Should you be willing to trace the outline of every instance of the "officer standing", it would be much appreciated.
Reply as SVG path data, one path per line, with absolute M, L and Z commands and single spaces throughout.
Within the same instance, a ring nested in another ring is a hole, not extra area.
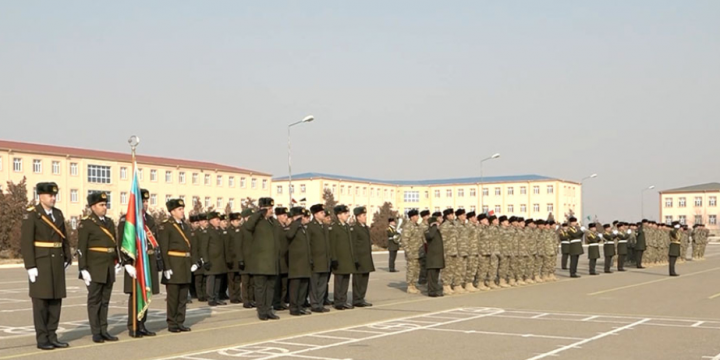
M 618 234 L 619 234 L 618 230 L 612 228 L 609 224 L 605 224 L 604 227 L 603 241 L 604 239 L 603 251 L 605 260 L 604 267 L 604 273 L 612 273 L 611 269 L 614 257 L 616 253 L 615 246 L 616 239 L 619 238 Z
M 248 269 L 248 262 L 252 255 L 252 242 L 253 234 L 248 230 L 247 223 L 249 218 L 253 212 L 251 209 L 244 209 L 240 215 L 244 221 L 241 226 L 242 238 L 241 250 L 235 249 L 235 254 L 241 276 L 241 295 L 243 303 L 243 308 L 253 308 L 256 306 L 255 301 L 255 295 L 252 277 Z
M 351 241 L 349 225 L 346 223 L 349 216 L 349 208 L 345 205 L 339 205 L 334 208 L 335 215 L 337 218 L 337 222 L 333 223 L 329 229 L 332 259 L 331 266 L 334 277 L 334 308 L 340 310 L 353 309 L 353 305 L 347 304 L 347 294 L 350 281 L 350 276 L 357 271 L 357 259 L 354 253 L 353 244 Z
M 258 316 L 259 320 L 279 320 L 278 316 L 273 313 L 272 304 L 276 281 L 279 273 L 280 247 L 272 214 L 274 203 L 272 198 L 265 197 L 258 200 L 259 210 L 250 216 L 246 223 L 247 229 L 252 235 L 251 256 L 248 263 L 249 271 L 253 278 Z
M 311 220 L 310 212 L 306 209 L 301 207 L 295 207 L 291 209 L 292 222 L 286 229 L 285 233 L 288 243 L 288 288 L 290 311 L 291 316 L 309 315 L 312 313 L 304 309 L 303 305 L 308 295 L 309 282 L 311 277 L 313 264 L 310 245 L 306 226 Z
M 239 260 L 242 257 L 238 255 L 241 251 L 242 245 L 241 213 L 231 213 L 229 216 L 230 224 L 228 228 L 228 235 L 229 237 L 228 248 L 226 252 L 226 260 L 228 267 L 228 287 L 230 302 L 234 304 L 238 304 L 241 303 L 241 283 L 242 277 L 240 273 Z
M 289 224 L 288 215 L 288 209 L 284 207 L 277 207 L 275 210 L 276 221 L 274 222 L 277 240 L 280 246 L 280 250 L 279 267 L 280 271 L 279 275 L 276 279 L 276 283 L 274 289 L 273 303 L 272 303 L 274 310 L 279 311 L 287 310 L 288 296 L 288 241 L 285 235 L 285 227 Z
M 406 272 L 407 292 L 410 294 L 418 294 L 421 292 L 417 289 L 416 285 L 419 280 L 420 266 L 420 250 L 424 245 L 424 232 L 421 232 L 420 227 L 417 223 L 419 214 L 417 210 L 410 210 L 407 214 L 409 219 L 402 224 L 402 243 L 406 260 L 407 269 Z
M 624 269 L 625 261 L 626 257 L 628 253 L 628 241 L 633 231 L 627 228 L 628 224 L 623 222 L 618 223 L 617 248 L 618 259 L 617 264 L 617 271 L 621 272 L 627 271 Z
M 353 298 L 353 306 L 358 307 L 370 307 L 373 305 L 365 300 L 368 287 L 370 273 L 375 271 L 372 255 L 372 242 L 370 236 L 370 229 L 367 225 L 367 211 L 366 207 L 356 207 L 353 211 L 356 219 L 355 224 L 350 228 L 351 232 L 351 240 L 356 261 L 355 265 L 356 269 L 352 276 Z
M 387 248 L 389 252 L 389 272 L 397 272 L 395 265 L 396 260 L 398 251 L 400 247 L 400 235 L 396 228 L 396 221 L 393 217 L 388 219 L 389 225 L 387 231 Z
M 577 218 L 573 217 L 569 217 L 569 226 L 567 230 L 567 238 L 570 242 L 570 246 L 569 248 L 571 260 L 570 272 L 571 278 L 578 278 L 581 276 L 577 274 L 577 269 L 580 255 L 584 254 L 582 243 L 582 239 L 584 234 L 585 228 L 578 226 L 577 222 Z
M 681 256 L 681 239 L 682 235 L 680 230 L 681 226 L 679 222 L 675 221 L 677 222 L 673 222 L 673 230 L 670 231 L 670 241 L 668 253 L 669 261 L 669 276 L 680 276 L 675 272 L 675 267 L 678 257 Z
M 324 224 L 325 216 L 324 206 L 321 204 L 316 204 L 311 207 L 310 211 L 314 218 L 307 226 L 307 235 L 309 240 L 312 258 L 312 272 L 310 282 L 310 300 L 312 312 L 321 313 L 331 311 L 324 307 L 324 297 L 328 290 L 327 287 L 329 279 L 331 258 L 330 249 L 330 245 L 327 228 Z
M 443 291 L 439 283 L 439 279 L 440 271 L 445 268 L 444 242 L 439 227 L 443 223 L 443 218 L 433 216 L 428 219 L 428 227 L 425 233 L 425 238 L 427 242 L 426 264 L 427 268 L 428 292 L 428 297 L 440 297 L 444 296 Z
M 427 242 L 423 234 L 430 228 L 428 223 L 431 213 L 427 210 L 422 210 L 420 214 L 421 221 L 419 225 L 420 227 L 420 233 L 422 240 L 422 245 L 419 250 L 419 255 L 420 271 L 418 279 L 418 284 L 423 285 L 427 284 L 427 275 L 426 258 Z
M 221 228 L 221 224 L 220 214 L 216 212 L 212 212 L 208 214 L 208 220 L 211 226 L 204 235 L 201 245 L 200 252 L 204 261 L 204 268 L 207 279 L 207 288 L 208 306 L 227 305 L 224 301 L 220 300 L 220 293 L 222 278 L 227 276 L 226 251 L 227 243 L 226 245 L 227 231 Z
M 190 228 L 183 222 L 184 216 L 184 201 L 180 199 L 171 199 L 165 204 L 172 217 L 159 226 L 159 242 L 165 268 L 163 276 L 163 282 L 166 286 L 167 298 L 166 304 L 168 331 L 175 333 L 192 331 L 184 325 L 189 288 L 192 283 L 192 273 L 198 269 L 198 265 L 194 263 L 192 256 L 192 244 L 190 240 Z
M 464 289 L 460 286 L 462 279 L 458 277 L 459 273 L 461 257 L 459 259 L 458 244 L 458 233 L 457 228 L 454 223 L 454 210 L 451 208 L 443 211 L 443 221 L 439 229 L 442 235 L 445 258 L 445 267 L 441 273 L 443 285 L 443 293 L 446 295 L 451 295 L 455 293 L 461 294 L 465 293 Z
M 51 350 L 55 348 L 68 348 L 68 344 L 58 340 L 56 332 L 61 312 L 62 300 L 66 295 L 65 269 L 72 264 L 72 257 L 67 237 L 64 218 L 62 212 L 54 207 L 59 187 L 53 182 L 43 182 L 36 185 L 36 189 L 39 199 L 39 204 L 29 207 L 23 215 L 21 231 L 21 251 L 29 280 L 29 295 L 32 301 L 33 318 L 36 335 L 37 348 L 44 350 Z
M 600 256 L 599 243 L 603 236 L 596 233 L 596 224 L 592 222 L 589 226 L 589 231 L 585 234 L 585 238 L 588 245 L 589 272 L 590 275 L 599 275 L 596 271 L 596 264 L 597 260 Z
M 91 210 L 91 214 L 83 218 L 78 227 L 78 250 L 80 277 L 85 283 L 88 289 L 87 307 L 93 342 L 100 343 L 107 341 L 117 341 L 118 338 L 108 333 L 108 309 L 114 283 L 117 275 L 123 268 L 118 264 L 117 243 L 115 236 L 116 230 L 113 221 L 105 216 L 107 211 L 107 195 L 103 192 L 94 192 L 87 196 L 88 206 Z M 135 275 L 135 269 L 130 265 L 124 265 L 131 277 Z
M 198 216 L 198 227 L 195 233 L 196 246 L 194 246 L 192 252 L 194 262 L 199 263 L 199 267 L 193 274 L 194 284 L 199 302 L 207 302 L 207 278 L 205 274 L 204 265 L 205 261 L 202 256 L 201 249 L 205 246 L 205 242 L 207 238 L 208 226 L 207 213 L 200 213 Z
M 199 262 L 200 257 L 197 250 L 199 247 L 197 244 L 198 240 L 196 235 L 199 227 L 199 219 L 198 215 L 190 215 L 189 219 L 190 225 L 190 234 L 189 238 L 191 245 L 192 250 L 191 254 L 193 261 L 193 263 L 201 265 Z M 193 274 L 193 280 L 189 290 L 190 298 L 199 298 L 194 284 L 194 272 Z M 191 304 L 191 301 L 187 302 Z

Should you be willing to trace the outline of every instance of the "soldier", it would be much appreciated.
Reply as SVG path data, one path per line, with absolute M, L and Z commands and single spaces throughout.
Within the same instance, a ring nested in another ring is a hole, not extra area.
M 143 204 L 143 220 L 146 228 L 147 238 L 147 253 L 150 271 L 148 275 L 151 279 L 152 286 L 151 290 L 153 295 L 160 294 L 160 280 L 158 276 L 162 269 L 162 267 L 157 266 L 162 264 L 162 260 L 158 261 L 157 256 L 161 256 L 159 247 L 156 239 L 157 235 L 157 231 L 154 218 L 147 212 L 148 208 L 149 192 L 145 189 L 141 189 L 141 196 Z M 133 318 L 136 314 L 135 305 L 133 302 L 133 276 L 126 270 L 124 278 L 124 293 L 129 295 L 128 304 L 128 318 L 127 327 L 129 331 L 129 335 L 134 338 L 138 338 L 144 336 L 155 336 L 156 334 L 145 327 L 145 323 L 147 319 L 147 312 L 145 312 L 143 318 L 138 320 L 136 330 L 133 330 Z M 121 244 L 124 236 L 124 229 L 126 221 L 126 214 L 119 219 L 118 226 L 117 239 Z M 123 264 L 132 266 L 135 273 L 134 260 L 125 254 L 121 253 Z
M 512 215 L 509 219 L 510 226 L 508 229 L 509 236 L 508 240 L 508 244 L 510 256 L 509 267 L 509 277 L 508 284 L 513 287 L 516 286 L 525 285 L 525 282 L 521 283 L 517 280 L 522 280 L 522 276 L 519 251 L 520 251 L 518 244 L 520 240 L 519 227 L 518 223 L 521 219 Z
M 241 303 L 241 290 L 242 278 L 239 259 L 241 259 L 243 233 L 241 226 L 242 218 L 240 213 L 234 212 L 229 215 L 230 224 L 228 228 L 229 241 L 226 253 L 226 260 L 228 267 L 228 286 L 230 302 L 234 304 L 238 304 Z
M 513 234 L 514 230 L 510 226 L 509 219 L 503 215 L 498 219 L 500 226 L 497 231 L 497 235 L 499 247 L 498 283 L 499 287 L 506 288 L 513 286 L 508 282 L 508 278 L 512 279 L 514 285 L 514 278 L 510 277 L 509 270 L 510 264 L 512 260 L 512 243 L 514 235 Z
M 681 227 L 680 223 L 676 221 L 672 223 L 674 228 L 670 233 L 670 241 L 668 254 L 669 260 L 669 276 L 680 276 L 676 273 L 675 268 L 676 262 L 678 257 L 681 256 L 681 239 L 682 235 L 681 232 Z
M 372 242 L 370 236 L 370 229 L 367 225 L 367 211 L 366 207 L 356 207 L 353 211 L 356 221 L 354 225 L 350 227 L 351 238 L 356 264 L 356 269 L 352 276 L 353 300 L 353 306 L 358 307 L 372 307 L 371 303 L 367 302 L 365 298 L 369 282 L 370 273 L 375 271 L 372 255 Z
M 227 277 L 227 260 L 226 256 L 227 240 L 227 231 L 221 228 L 220 214 L 216 212 L 212 212 L 208 214 L 208 220 L 211 226 L 203 235 L 200 252 L 204 261 L 204 268 L 207 279 L 207 288 L 208 306 L 227 305 L 224 301 L 220 299 L 221 278 Z
M 272 216 L 272 211 L 274 204 L 274 199 L 265 197 L 258 200 L 260 209 L 249 217 L 246 223 L 247 229 L 252 235 L 252 244 L 250 252 L 252 255 L 249 259 L 249 271 L 252 275 L 255 289 L 255 299 L 257 306 L 258 318 L 263 321 L 280 319 L 272 310 L 272 300 L 275 292 L 274 288 L 280 271 L 279 266 L 281 248 Z
M 199 228 L 199 218 L 197 214 L 195 215 L 190 215 L 189 219 L 190 225 L 190 234 L 189 239 L 191 243 L 191 253 L 192 259 L 194 264 L 198 264 L 200 257 L 197 250 L 199 247 L 197 244 L 197 238 L 196 233 Z M 198 294 L 195 287 L 193 279 L 190 287 L 189 292 L 191 300 L 192 298 L 198 299 Z M 190 299 L 187 304 L 192 303 Z M 194 278 L 194 273 L 190 275 Z M 159 254 L 162 256 L 162 253 Z
M 275 208 L 275 216 L 277 221 L 274 223 L 276 232 L 277 240 L 280 246 L 280 250 L 279 267 L 280 271 L 279 275 L 276 279 L 276 283 L 274 288 L 273 305 L 274 310 L 279 311 L 288 310 L 287 302 L 288 292 L 288 242 L 285 236 L 284 229 L 289 224 L 288 215 L 288 209 L 284 207 Z
M 519 250 L 519 254 L 521 258 L 520 262 L 522 271 L 519 277 L 522 284 L 531 284 L 535 283 L 532 279 L 533 258 L 534 254 L 531 248 L 534 243 L 532 230 L 532 226 L 535 225 L 532 219 L 523 220 L 519 221 L 519 230 L 520 238 L 518 244 Z
M 604 242 L 603 249 L 604 259 L 604 273 L 612 273 L 611 269 L 613 261 L 613 258 L 616 254 L 616 246 L 615 242 L 619 237 L 619 233 L 615 226 L 611 226 L 607 223 L 604 227 L 605 232 L 602 238 Z
M 491 290 L 499 288 L 496 282 L 498 277 L 501 255 L 500 251 L 499 222 L 497 216 L 493 215 L 484 220 L 480 220 L 484 225 L 486 220 L 488 225 L 486 226 L 484 231 L 486 240 L 488 243 L 490 259 L 489 260 L 489 268 L 486 276 L 486 284 Z
M 23 215 L 21 231 L 21 251 L 29 280 L 29 295 L 32 301 L 32 307 L 37 346 L 40 350 L 51 350 L 55 348 L 67 348 L 69 344 L 59 341 L 56 333 L 61 312 L 62 299 L 66 297 L 65 269 L 72 264 L 72 257 L 65 227 L 65 222 L 62 212 L 54 207 L 58 188 L 54 182 L 41 182 L 36 185 L 36 189 L 39 199 L 39 204 L 29 207 Z
M 324 212 L 324 217 L 323 224 L 328 232 L 328 241 L 330 241 L 329 229 L 333 222 L 333 218 L 329 210 L 326 209 Z M 324 306 L 330 306 L 334 304 L 329 299 L 329 290 L 326 290 L 325 293 L 323 302 Z M 329 289 L 330 276 L 328 274 L 326 289 Z M 330 246 L 332 252 L 332 243 Z
M 481 290 L 489 290 L 484 284 L 484 279 L 483 282 L 482 289 L 479 289 L 474 286 L 474 283 L 479 271 L 479 223 L 474 211 L 466 214 L 468 221 L 466 225 L 468 244 L 468 257 L 466 263 L 466 272 L 464 276 L 465 280 L 465 289 L 474 292 Z
M 445 267 L 441 273 L 443 285 L 443 294 L 448 295 L 465 293 L 464 289 L 460 286 L 462 279 L 456 278 L 460 265 L 460 261 L 458 249 L 458 239 L 457 228 L 454 223 L 454 209 L 447 209 L 443 211 L 443 221 L 439 228 L 444 242 L 443 246 L 445 258 Z
M 204 242 L 207 236 L 208 226 L 207 213 L 201 213 L 196 216 L 198 216 L 198 227 L 195 233 L 195 242 L 192 247 L 192 251 L 193 261 L 201 265 L 193 274 L 194 284 L 199 302 L 207 302 L 207 278 L 204 269 L 204 261 L 200 250 L 205 246 Z
M 419 280 L 420 266 L 420 251 L 424 246 L 424 232 L 421 233 L 420 225 L 417 223 L 419 215 L 418 210 L 410 210 L 407 215 L 410 218 L 402 224 L 402 244 L 406 260 L 407 271 L 406 272 L 407 292 L 410 294 L 418 294 L 421 292 L 417 289 L 416 284 Z
M 570 242 L 570 247 L 571 265 L 570 270 L 571 278 L 578 278 L 581 276 L 577 274 L 577 268 L 578 264 L 579 256 L 583 254 L 584 252 L 582 245 L 582 239 L 584 231 L 584 227 L 579 227 L 577 223 L 577 218 L 573 217 L 569 217 L 569 224 L 566 237 Z
M 532 219 L 529 219 L 525 221 L 526 227 L 528 252 L 528 265 L 526 271 L 527 282 L 531 283 L 541 283 L 542 281 L 539 274 L 538 264 L 542 264 L 539 258 L 538 245 L 539 240 L 537 222 Z
M 418 285 L 426 285 L 427 283 L 426 253 L 427 242 L 424 236 L 420 236 L 422 239 L 422 246 L 420 247 L 419 254 L 420 271 L 418 279 Z M 420 235 L 424 234 L 429 227 L 428 222 L 431 214 L 429 210 L 424 210 L 420 212 L 421 223 L 420 224 Z
M 455 271 L 455 278 L 457 279 L 459 288 L 464 289 L 463 291 L 470 292 L 476 292 L 477 290 L 472 284 L 472 279 L 469 283 L 470 287 L 468 287 L 467 274 L 467 268 L 469 264 L 470 230 L 471 231 L 470 225 L 467 222 L 467 215 L 464 209 L 459 209 L 455 211 L 455 219 L 454 223 L 456 228 L 457 236 L 458 258 L 457 267 Z
M 560 232 L 561 255 L 562 253 L 561 261 L 561 270 L 568 270 L 568 260 L 570 256 L 570 241 L 567 237 L 567 233 L 566 232 L 567 228 L 567 224 L 563 222 L 562 226 L 562 230 Z
M 107 319 L 110 299 L 116 276 L 123 268 L 118 264 L 117 243 L 115 236 L 116 230 L 113 221 L 105 216 L 107 212 L 107 195 L 103 192 L 94 192 L 87 196 L 88 206 L 91 210 L 91 214 L 83 218 L 78 227 L 78 250 L 80 277 L 85 283 L 88 289 L 87 307 L 93 342 L 100 343 L 107 341 L 118 341 L 117 337 L 110 335 L 107 330 L 108 324 Z M 134 277 L 134 267 L 126 264 L 125 269 L 130 275 Z
M 620 222 L 618 225 L 618 232 L 617 239 L 618 237 L 617 246 L 617 254 L 618 256 L 617 269 L 620 273 L 626 271 L 624 268 L 625 260 L 628 253 L 628 242 L 630 237 L 633 233 L 631 229 L 627 229 L 628 224 L 624 222 Z
M 229 252 L 230 235 L 227 231 L 229 225 L 228 216 L 224 213 L 220 213 L 220 225 L 219 229 L 223 234 L 223 241 L 225 244 L 226 249 L 225 254 L 227 258 L 228 255 L 232 257 L 232 254 L 228 254 Z M 224 275 L 219 276 L 220 281 L 219 294 L 218 298 L 220 301 L 229 300 L 228 287 L 228 278 L 227 274 L 222 274 Z M 232 267 L 229 261 L 231 259 L 225 259 L 228 270 Z
M 240 249 L 235 248 L 234 252 L 237 261 L 241 276 L 241 295 L 243 303 L 243 307 L 247 309 L 253 308 L 256 306 L 255 301 L 255 295 L 253 281 L 252 277 L 248 269 L 247 263 L 251 257 L 253 235 L 248 229 L 247 225 L 249 217 L 254 213 L 251 209 L 246 209 L 241 212 L 240 216 L 243 219 L 241 227 L 242 239 Z
M 389 225 L 387 231 L 387 248 L 389 252 L 389 272 L 397 272 L 395 267 L 395 263 L 397 255 L 400 245 L 400 233 L 396 229 L 396 220 L 393 218 L 388 219 Z
M 310 302 L 312 312 L 320 313 L 329 312 L 329 309 L 325 308 L 323 302 L 325 295 L 328 291 L 327 286 L 330 273 L 330 264 L 331 260 L 330 245 L 327 228 L 324 224 L 325 216 L 324 206 L 321 203 L 311 206 L 310 211 L 314 218 L 307 226 L 307 235 L 309 240 L 312 258 L 312 272 L 310 280 Z
M 426 254 L 428 283 L 428 297 L 443 297 L 443 290 L 439 284 L 439 276 L 440 272 L 445 266 L 444 243 L 441 232 L 439 228 L 443 221 L 443 217 L 437 217 L 433 216 L 428 219 L 428 227 L 424 234 L 428 245 Z
M 192 274 L 200 267 L 193 261 L 192 252 L 192 244 L 190 240 L 190 230 L 184 222 L 184 201 L 180 199 L 172 199 L 165 203 L 171 217 L 158 227 L 158 238 L 165 268 L 162 281 L 166 286 L 167 297 L 166 303 L 168 331 L 174 333 L 192 331 L 184 325 L 188 294 L 193 278 Z
M 338 310 L 353 309 L 353 305 L 347 304 L 347 293 L 351 275 L 357 270 L 358 264 L 354 251 L 350 236 L 349 224 L 347 226 L 347 220 L 349 216 L 349 210 L 347 206 L 343 205 L 339 205 L 334 208 L 334 212 L 337 219 L 329 228 L 330 241 L 332 258 L 331 262 L 331 266 L 334 277 L 334 308 Z
M 288 250 L 288 268 L 290 311 L 290 315 L 294 316 L 309 315 L 312 313 L 306 310 L 302 307 L 308 294 L 308 288 L 313 266 L 312 252 L 306 227 L 310 222 L 311 217 L 310 213 L 307 209 L 300 207 L 294 207 L 289 211 L 293 221 L 287 228 L 286 233 L 286 237 L 289 243 Z
M 602 234 L 596 234 L 596 224 L 592 222 L 589 226 L 589 231 L 586 232 L 585 237 L 586 242 L 588 245 L 589 273 L 589 275 L 599 275 L 596 271 L 596 266 L 597 260 L 600 256 L 599 246 L 600 242 L 604 237 Z

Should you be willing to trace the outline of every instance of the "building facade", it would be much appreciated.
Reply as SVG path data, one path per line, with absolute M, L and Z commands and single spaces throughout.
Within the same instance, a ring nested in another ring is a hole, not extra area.
M 38 198 L 33 188 L 37 182 L 51 181 L 57 183 L 59 188 L 56 205 L 68 219 L 78 219 L 85 208 L 87 195 L 92 192 L 101 191 L 108 194 L 108 216 L 116 219 L 127 211 L 132 177 L 132 166 L 130 153 L 119 153 L 6 141 L 0 141 L 0 189 L 4 190 L 5 184 L 9 181 L 16 183 L 27 177 L 28 196 Z M 235 167 L 203 162 L 138 155 L 137 160 L 140 186 L 150 192 L 150 209 L 165 209 L 165 201 L 171 198 L 182 198 L 189 204 L 199 201 L 205 208 L 213 207 L 223 210 L 229 205 L 234 211 L 239 211 L 242 200 L 249 197 L 253 199 L 270 195 L 272 180 L 270 174 Z
M 718 199 L 720 196 L 720 183 L 708 183 L 661 191 L 659 191 L 659 199 L 660 219 L 666 223 L 670 223 L 674 221 L 678 221 L 683 224 L 693 225 L 696 224 L 705 224 L 708 229 L 714 230 L 718 230 L 718 218 L 720 215 L 720 209 L 718 206 Z
M 411 209 L 439 211 L 449 208 L 480 212 L 490 212 L 501 214 L 546 219 L 551 213 L 559 220 L 572 211 L 576 217 L 581 218 L 581 183 L 534 175 L 434 180 L 412 181 L 385 181 L 316 173 L 294 174 L 292 181 L 293 199 L 301 205 L 310 206 L 316 203 L 324 203 L 323 194 L 326 188 L 333 193 L 336 201 L 351 206 L 367 206 L 369 212 L 373 213 L 386 202 L 392 203 L 394 209 L 405 213 Z M 272 194 L 278 204 L 290 203 L 288 177 L 273 178 Z

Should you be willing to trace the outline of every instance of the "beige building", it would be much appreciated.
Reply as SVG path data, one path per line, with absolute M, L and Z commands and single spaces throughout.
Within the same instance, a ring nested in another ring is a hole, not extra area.
M 35 183 L 47 181 L 57 182 L 59 189 L 56 205 L 68 219 L 79 218 L 85 206 L 87 196 L 90 192 L 101 191 L 108 193 L 108 215 L 116 219 L 127 210 L 132 177 L 132 166 L 130 153 L 119 153 L 26 143 L 0 140 L 0 189 L 4 190 L 7 181 L 18 182 L 27 177 L 29 197 L 33 196 Z M 255 199 L 270 195 L 271 181 L 270 174 L 235 167 L 203 162 L 138 155 L 137 160 L 141 187 L 150 190 L 150 209 L 165 209 L 165 202 L 171 198 L 182 198 L 189 204 L 197 200 L 206 208 L 213 207 L 223 209 L 229 204 L 233 210 L 239 211 L 242 200 L 248 197 Z
M 476 178 L 412 181 L 385 181 L 316 173 L 306 173 L 293 176 L 292 183 L 294 190 L 293 199 L 300 204 L 306 206 L 324 202 L 322 196 L 325 189 L 330 189 L 337 201 L 350 206 L 367 206 L 370 213 L 373 213 L 386 202 L 392 203 L 394 208 L 405 213 L 411 209 L 439 211 L 449 208 L 462 208 L 468 211 L 482 211 L 500 214 L 522 216 L 526 218 L 547 218 L 551 212 L 558 219 L 563 219 L 565 214 L 572 210 L 577 217 L 581 219 L 581 187 L 580 183 L 534 175 L 492 177 Z M 288 177 L 273 178 L 272 196 L 276 199 L 276 203 L 285 204 L 289 202 L 288 185 Z
M 720 183 L 708 183 L 698 185 L 666 190 L 659 192 L 660 217 L 661 221 L 668 223 L 675 221 L 690 225 L 699 224 L 705 224 L 708 229 L 718 230 L 718 217 L 720 214 L 720 208 L 718 208 L 718 199 L 720 196 Z

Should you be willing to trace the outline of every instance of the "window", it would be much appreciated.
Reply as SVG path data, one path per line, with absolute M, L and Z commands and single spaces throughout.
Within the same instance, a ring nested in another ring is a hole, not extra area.
M 386 189 L 384 189 L 384 198 L 386 198 L 387 200 L 388 196 L 388 190 Z
M 717 215 L 709 215 L 709 224 L 712 225 L 716 225 L 717 223 Z
M 241 177 L 240 180 L 240 186 L 241 188 L 245 188 L 246 186 L 246 179 L 245 177 Z
M 157 181 L 157 170 L 153 169 L 151 169 L 150 177 L 150 181 Z
M 514 213 L 514 205 L 508 205 L 507 208 L 507 212 L 510 214 Z
M 209 197 L 205 197 L 204 201 L 205 205 L 205 208 L 209 208 L 211 204 L 210 205 L 211 198 Z
M 251 187 L 252 189 L 256 189 L 257 187 L 257 179 L 253 178 L 251 180 Z M 266 180 L 263 180 L 263 189 L 267 188 L 266 187 Z
M 306 186 L 305 184 L 301 184 L 300 187 L 301 194 L 302 192 L 303 194 L 306 193 Z
M 76 163 L 70 163 L 70 172 L 71 176 L 78 176 L 78 164 Z
M 523 213 L 527 213 L 527 208 L 526 204 L 521 204 L 520 207 L 520 212 Z
M 109 166 L 93 165 L 88 165 L 88 182 L 92 183 L 111 184 L 111 171 Z
M 508 187 L 507 190 L 507 195 L 511 196 L 514 195 L 514 187 Z
M 448 198 L 452 198 L 453 194 L 452 190 L 451 189 L 447 189 L 446 192 L 446 197 Z
M 483 213 L 488 213 L 489 209 L 489 206 L 487 205 L 483 205 L 482 209 Z
M 428 199 L 429 197 L 429 191 L 425 191 L 424 193 L 425 197 L 425 199 Z
M 180 195 L 179 198 L 184 201 L 183 202 L 185 201 L 185 195 Z
M 695 197 L 695 202 L 694 200 L 695 207 L 702 207 L 702 197 Z
M 434 212 L 440 212 L 440 207 L 434 207 Z
M 290 187 L 289 185 L 289 190 L 290 194 L 294 194 L 294 186 L 296 185 L 291 185 Z
M 33 187 L 33 198 L 35 202 L 36 200 L 36 203 L 39 199 L 39 193 L 38 195 L 36 187 Z
M 276 193 L 278 194 L 282 194 L 283 192 L 283 187 L 281 186 L 277 186 Z
M 540 193 L 540 187 L 538 186 L 533 186 L 533 192 L 535 195 L 539 195 Z
M 709 199 L 708 206 L 712 207 L 716 207 L 717 205 L 717 197 L 715 196 L 710 196 Z
M 121 198 L 120 200 L 122 205 L 127 205 L 128 201 L 127 196 L 127 192 L 121 192 Z
M 186 183 L 186 179 L 185 172 L 179 172 L 178 178 L 178 182 L 181 184 L 185 184 Z
M 228 201 L 228 205 L 230 206 L 231 210 L 234 209 L 234 200 L 235 202 L 234 198 L 230 198 Z
M 268 183 L 267 179 L 263 179 L 262 184 L 262 189 L 267 189 Z
M 155 194 L 151 194 L 150 197 L 150 205 L 155 206 L 157 205 L 157 195 Z
M 56 196 L 56 200 L 57 202 L 61 202 L 61 196 L 62 192 L 60 191 L 59 191 Z M 39 200 L 39 197 L 38 198 Z
M 172 195 L 168 194 L 166 194 L 165 197 L 165 203 L 166 203 L 172 199 Z
M 365 187 L 363 187 L 363 196 L 366 196 L 367 194 L 367 188 Z
M 165 182 L 167 183 L 171 183 L 172 181 L 172 171 L 166 171 L 165 174 Z
M 357 197 L 360 193 L 360 188 L 359 186 L 355 188 L 355 194 Z
M 686 198 L 684 197 L 680 197 L 678 203 L 678 207 L 683 208 L 687 207 L 686 206 Z
M 52 164 L 52 173 L 55 174 L 60 174 L 60 162 L 58 161 L 53 161 Z
M 121 180 L 127 180 L 127 167 L 121 167 L 120 170 L 120 176 Z
M 435 190 L 434 193 L 434 197 L 436 198 L 440 198 L 441 195 L 440 190 Z
M 673 221 L 673 216 L 669 215 L 665 216 L 665 223 L 667 224 L 671 224 Z
M 499 213 L 497 214 L 501 213 L 501 207 L 500 205 L 496 205 L 495 208 L 495 213 Z
M 501 194 L 501 189 L 500 187 L 496 187 L 494 192 L 495 194 L 495 196 L 500 196 Z
M 547 194 L 552 194 L 554 193 L 554 189 L 553 185 L 547 185 Z
M 416 203 L 420 201 L 419 196 L 419 191 L 404 191 L 404 202 L 407 203 Z
M 533 204 L 533 212 L 537 213 L 540 212 L 540 205 L 538 204 Z
M 464 197 L 464 189 L 458 189 L 457 192 L 457 196 L 460 197 Z
M 95 193 L 105 193 L 107 197 L 107 209 L 112 209 L 112 193 L 108 191 L 90 190 L 88 190 L 88 195 Z
M 234 176 L 231 176 L 227 179 L 229 179 L 228 186 L 230 187 L 234 187 L 235 185 L 235 180 Z
M 547 211 L 549 212 L 553 212 L 554 210 L 554 205 L 552 203 L 548 203 L 547 206 Z
M 527 195 L 527 188 L 525 186 L 521 186 L 520 189 L 520 194 L 523 195 Z
M 680 215 L 679 218 L 679 222 L 683 225 L 687 224 L 686 223 L 686 216 L 684 215 Z
M 341 188 L 340 193 L 341 195 L 345 195 L 345 186 L 343 185 L 341 185 L 340 190 Z
M 475 212 L 476 210 L 476 206 L 471 206 L 470 208 L 470 212 Z
M 217 209 L 222 209 L 223 207 L 223 199 L 222 197 L 218 197 L 216 201 L 216 205 Z
M 337 187 L 336 185 L 332 185 L 332 194 L 336 194 L 336 187 Z M 372 194 L 372 188 L 371 190 L 371 196 Z
M 471 197 L 476 197 L 476 189 L 472 188 L 471 190 L 470 188 L 469 195 Z
M 138 169 L 138 174 L 139 180 L 143 180 L 143 169 Z
M 199 180 L 198 177 L 199 177 L 198 173 L 193 173 L 192 176 L 192 183 L 193 185 L 197 185 Z
M 223 184 L 223 179 L 222 175 L 217 175 L 216 178 L 216 185 L 218 186 L 222 186 Z
M 209 174 L 205 174 L 204 179 L 204 185 L 209 186 L 211 183 L 211 175 Z
M 672 208 L 673 206 L 673 199 L 671 198 L 666 198 L 665 201 L 665 208 Z
M 36 173 L 42 173 L 42 161 L 37 159 L 34 159 L 33 162 L 33 172 Z
M 78 190 L 74 189 L 71 189 L 70 192 L 70 201 L 73 203 L 77 203 L 78 201 Z
M 489 189 L 487 188 L 483 188 L 482 191 L 482 196 L 488 196 L 489 194 Z
M 702 215 L 695 215 L 694 220 L 694 224 L 702 224 Z

